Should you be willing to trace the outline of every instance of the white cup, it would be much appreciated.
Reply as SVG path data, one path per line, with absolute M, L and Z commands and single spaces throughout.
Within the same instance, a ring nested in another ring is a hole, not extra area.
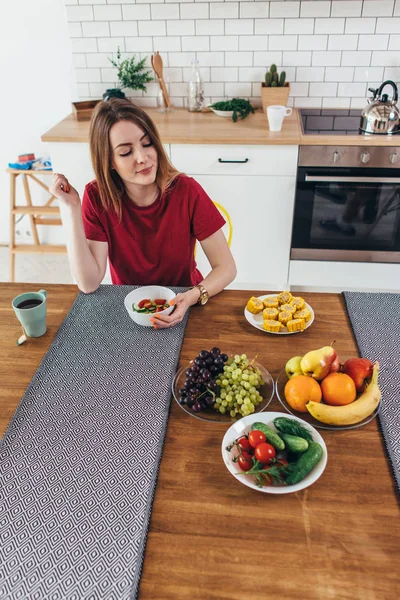
M 281 131 L 284 118 L 292 114 L 292 109 L 284 106 L 278 105 L 267 106 L 267 116 L 269 124 L 269 131 Z

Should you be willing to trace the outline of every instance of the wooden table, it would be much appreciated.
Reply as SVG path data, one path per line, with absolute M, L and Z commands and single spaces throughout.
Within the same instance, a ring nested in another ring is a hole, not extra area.
M 251 490 L 235 481 L 222 462 L 221 443 L 226 426 L 190 418 L 173 400 L 153 508 L 139 595 L 140 600 L 248 600 L 265 598 L 321 600 L 394 600 L 399 591 L 400 521 L 394 481 L 376 420 L 361 428 L 349 431 L 322 431 L 329 453 L 327 468 L 316 484 L 301 492 L 280 496 L 267 495 Z M 181 365 L 200 351 L 217 344 L 223 351 L 253 355 L 276 376 L 290 357 L 329 344 L 334 338 L 339 355 L 345 358 L 358 355 L 341 296 L 337 294 L 302 294 L 315 310 L 316 319 L 311 328 L 301 335 L 287 336 L 268 335 L 249 326 L 243 316 L 243 308 L 250 294 L 245 291 L 225 291 L 202 308 L 192 308 L 181 353 Z M 11 307 L 11 300 L 17 294 L 44 286 L 20 284 L 1 284 L 0 315 L 0 428 L 3 433 L 19 401 L 76 295 L 75 285 L 44 285 L 48 292 L 48 331 L 44 337 L 32 340 L 19 347 L 14 344 L 21 332 Z M 270 410 L 283 410 L 275 398 L 270 405 Z

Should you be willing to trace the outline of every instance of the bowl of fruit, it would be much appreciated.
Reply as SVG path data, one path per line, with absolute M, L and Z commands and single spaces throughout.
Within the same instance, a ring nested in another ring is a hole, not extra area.
M 317 428 L 326 429 L 351 429 L 365 425 L 377 416 L 380 408 L 381 392 L 378 384 L 379 364 L 364 358 L 350 358 L 342 363 L 335 349 L 330 345 L 308 352 L 303 356 L 296 356 L 291 358 L 277 377 L 275 385 L 277 397 L 286 410 L 293 415 L 301 416 L 303 420 Z
M 151 327 L 154 313 L 163 312 L 163 314 L 170 314 L 174 308 L 170 301 L 177 295 L 174 291 L 164 286 L 151 285 L 137 288 L 129 293 L 124 300 L 124 304 L 130 318 L 139 325 L 144 326 Z
M 222 457 L 227 468 L 239 483 L 258 491 L 274 494 L 285 494 L 299 491 L 313 484 L 322 475 L 327 463 L 327 449 L 323 439 L 316 429 L 298 417 L 289 418 L 282 412 L 268 412 L 248 416 L 231 425 L 225 434 L 222 443 Z
M 246 354 L 236 355 L 224 353 L 218 347 L 214 347 L 210 350 L 201 350 L 195 358 L 179 368 L 172 383 L 172 390 L 174 398 L 181 408 L 188 414 L 202 420 L 218 422 L 231 422 L 245 416 L 265 410 L 271 401 L 274 393 L 274 384 L 271 374 L 259 363 L 254 359 L 248 358 Z

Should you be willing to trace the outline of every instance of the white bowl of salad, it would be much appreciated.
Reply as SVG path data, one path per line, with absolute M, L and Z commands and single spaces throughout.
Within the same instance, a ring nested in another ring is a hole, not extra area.
M 131 319 L 139 325 L 149 327 L 153 325 L 151 321 L 156 313 L 169 314 L 173 311 L 174 306 L 169 303 L 176 295 L 175 291 L 163 286 L 151 285 L 137 288 L 129 293 L 125 298 L 124 303 L 126 309 Z

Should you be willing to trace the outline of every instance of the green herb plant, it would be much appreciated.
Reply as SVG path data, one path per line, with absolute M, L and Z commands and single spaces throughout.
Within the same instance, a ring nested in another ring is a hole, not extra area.
M 146 61 L 146 57 L 137 61 L 134 55 L 130 58 L 121 61 L 121 52 L 118 46 L 117 57 L 116 61 L 110 58 L 108 59 L 114 67 L 118 70 L 117 76 L 120 83 L 121 84 L 120 89 L 129 88 L 133 90 L 142 90 L 143 92 L 147 92 L 146 84 L 154 79 L 151 75 L 151 71 L 147 70 L 145 66 Z
M 224 101 L 220 101 L 210 105 L 210 107 L 216 110 L 225 111 L 233 111 L 232 119 L 235 123 L 239 118 L 244 119 L 250 112 L 255 113 L 254 109 L 249 101 L 244 99 L 234 98 L 232 100 Z

